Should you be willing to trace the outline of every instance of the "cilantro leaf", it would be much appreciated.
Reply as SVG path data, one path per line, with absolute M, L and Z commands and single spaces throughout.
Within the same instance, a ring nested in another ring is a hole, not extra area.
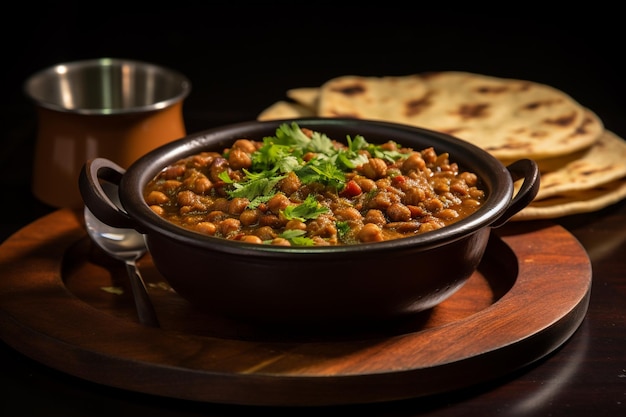
M 285 176 L 275 176 L 257 175 L 255 176 L 251 174 L 251 178 L 249 178 L 245 181 L 232 184 L 232 189 L 226 191 L 230 198 L 246 198 L 251 201 L 260 196 L 270 196 L 276 193 L 275 188 L 276 184 Z
M 302 230 L 294 229 L 288 229 L 281 233 L 279 237 L 286 239 L 294 245 L 303 246 L 314 246 L 314 241 L 310 238 L 304 236 L 306 232 Z
M 279 145 L 283 145 L 297 149 L 301 151 L 307 148 L 310 143 L 310 139 L 302 130 L 297 123 L 293 122 L 291 124 L 283 123 L 277 128 L 275 136 L 272 142 Z
M 289 220 L 295 219 L 304 222 L 309 219 L 315 219 L 320 215 L 329 211 L 327 207 L 320 205 L 313 195 L 309 194 L 305 200 L 301 204 L 295 205 L 288 205 L 283 211 L 285 218 Z
M 346 236 L 350 231 L 350 226 L 348 222 L 346 221 L 337 221 L 336 224 L 337 231 L 339 236 L 342 237 Z

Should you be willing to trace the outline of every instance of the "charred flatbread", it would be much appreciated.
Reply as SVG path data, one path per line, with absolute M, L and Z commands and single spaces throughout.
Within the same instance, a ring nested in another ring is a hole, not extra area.
M 407 106 L 411 103 L 423 101 L 428 93 L 427 86 L 424 79 L 419 75 L 371 77 L 348 75 L 331 79 L 322 85 L 319 92 L 317 112 L 320 117 L 341 117 L 409 123 L 411 118 L 407 117 Z
M 541 169 L 541 184 L 537 196 L 531 204 L 511 219 L 516 220 L 544 219 L 597 210 L 626 198 L 626 141 L 604 128 L 602 120 L 591 110 L 583 106 L 565 93 L 548 85 L 522 80 L 501 78 L 465 72 L 449 71 L 390 77 L 366 77 L 351 75 L 336 77 L 317 87 L 293 88 L 286 93 L 290 103 L 271 106 L 261 117 L 277 118 L 309 116 L 357 118 L 394 122 L 417 126 L 449 134 L 470 142 L 486 150 L 505 164 L 524 158 L 534 159 Z
M 626 197 L 626 177 L 586 190 L 575 191 L 554 196 L 533 202 L 512 217 L 510 221 L 519 221 L 545 219 L 551 219 L 575 214 L 586 213 L 596 211 L 617 203 Z
M 536 197 L 536 201 L 567 193 L 590 189 L 626 176 L 626 141 L 610 131 L 605 130 L 593 145 L 581 151 L 559 157 L 538 162 L 541 174 L 540 188 Z
M 300 88 L 294 88 L 287 90 L 286 95 L 290 99 L 295 103 L 297 103 L 305 107 L 310 110 L 313 114 L 317 115 L 318 102 L 319 96 L 319 88 L 315 87 L 302 87 Z
M 310 109 L 298 103 L 294 103 L 282 100 L 281 100 L 264 109 L 257 117 L 258 120 L 263 121 L 268 120 L 285 119 L 315 116 L 315 113 Z
M 475 144 L 500 159 L 535 158 L 545 158 L 570 153 L 589 146 L 597 139 L 597 134 L 602 128 L 600 118 L 589 116 L 586 109 L 567 94 L 550 86 L 530 81 L 500 78 L 465 72 L 448 71 L 394 78 L 395 83 L 410 82 L 414 85 L 412 90 L 405 91 L 399 88 L 389 92 L 385 91 L 385 78 L 345 76 L 329 80 L 320 87 L 317 115 L 324 117 L 350 117 L 388 121 L 418 126 L 450 134 Z

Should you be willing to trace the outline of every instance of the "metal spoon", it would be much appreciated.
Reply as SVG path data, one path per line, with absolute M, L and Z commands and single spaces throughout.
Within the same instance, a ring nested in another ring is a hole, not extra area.
M 96 244 L 112 257 L 125 262 L 126 267 L 130 280 L 131 287 L 140 323 L 153 327 L 159 327 L 159 323 L 152 303 L 147 292 L 145 284 L 138 268 L 136 262 L 147 250 L 143 235 L 133 229 L 117 228 L 112 227 L 97 219 L 89 209 L 85 207 L 84 212 L 84 216 L 86 227 L 88 234 Z

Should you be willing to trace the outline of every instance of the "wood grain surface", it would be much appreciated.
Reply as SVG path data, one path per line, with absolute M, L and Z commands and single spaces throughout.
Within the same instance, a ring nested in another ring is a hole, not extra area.
M 494 230 L 482 265 L 461 290 L 438 306 L 407 321 L 364 329 L 347 329 L 340 334 L 298 332 L 298 329 L 262 329 L 197 312 L 174 292 L 153 267 L 149 255 L 139 261 L 162 325 L 159 329 L 143 327 L 137 321 L 122 266 L 104 256 L 88 241 L 79 212 L 62 209 L 43 217 L 14 234 L 0 246 L 0 337 L 10 346 L 41 363 L 86 380 L 123 389 L 168 397 L 220 403 L 252 405 L 331 405 L 379 402 L 424 396 L 465 387 L 508 374 L 542 358 L 563 344 L 578 328 L 586 314 L 591 286 L 591 266 L 586 251 L 569 232 L 553 223 L 513 224 Z

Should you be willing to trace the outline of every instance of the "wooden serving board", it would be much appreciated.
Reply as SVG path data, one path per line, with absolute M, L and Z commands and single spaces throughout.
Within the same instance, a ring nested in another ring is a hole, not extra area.
M 567 230 L 551 223 L 512 223 L 493 231 L 483 262 L 464 287 L 438 306 L 407 321 L 364 329 L 347 329 L 340 334 L 310 333 L 303 331 L 262 329 L 197 312 L 170 288 L 152 265 L 149 254 L 139 262 L 161 322 L 161 328 L 147 328 L 138 323 L 123 266 L 105 256 L 88 241 L 80 212 L 60 209 L 36 221 L 14 234 L 0 246 L 0 337 L 17 350 L 39 362 L 85 380 L 133 391 L 188 400 L 231 404 L 297 406 L 369 403 L 406 399 L 450 391 L 499 377 L 521 368 L 549 354 L 571 337 L 586 316 L 591 286 L 591 265 L 585 250 Z

